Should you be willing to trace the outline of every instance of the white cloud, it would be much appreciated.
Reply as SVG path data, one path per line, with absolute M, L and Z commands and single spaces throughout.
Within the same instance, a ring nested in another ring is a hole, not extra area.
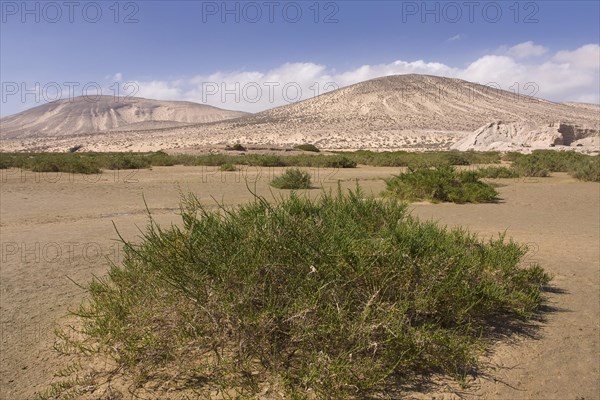
M 122 73 L 119 72 L 117 73 L 113 76 L 113 81 L 118 82 L 122 81 Z
M 130 96 L 153 99 L 168 100 L 181 100 L 182 98 L 181 81 L 159 81 L 155 80 L 153 81 L 130 81 L 123 85 L 122 92 L 122 96 L 132 97 Z
M 532 41 L 528 41 L 516 45 L 512 47 L 507 50 L 507 55 L 517 58 L 539 57 L 545 54 L 548 50 L 546 47 L 539 45 L 534 44 Z
M 448 42 L 451 42 L 459 40 L 464 38 L 463 35 L 459 34 L 458 34 L 456 35 L 455 35 L 447 39 Z
M 600 62 L 600 46 L 596 44 L 589 44 L 572 51 L 558 51 L 553 58 L 554 61 L 562 63 L 567 63 L 577 68 L 592 69 L 598 69 L 598 65 Z
M 158 81 L 136 82 L 139 86 L 138 96 L 152 98 L 186 100 L 209 104 L 217 107 L 255 112 L 309 98 L 327 91 L 378 77 L 401 74 L 425 74 L 459 78 L 482 84 L 491 84 L 504 90 L 515 91 L 555 101 L 573 101 L 600 102 L 599 62 L 600 47 L 595 44 L 586 45 L 574 50 L 562 50 L 545 60 L 535 63 L 520 61 L 525 54 L 541 54 L 540 46 L 532 44 L 526 46 L 522 44 L 512 47 L 521 49 L 518 57 L 507 53 L 503 55 L 485 55 L 473 61 L 463 68 L 457 68 L 441 63 L 419 60 L 410 62 L 399 60 L 387 64 L 365 65 L 344 71 L 337 71 L 326 66 L 309 62 L 287 63 L 266 71 L 222 71 L 175 81 Z

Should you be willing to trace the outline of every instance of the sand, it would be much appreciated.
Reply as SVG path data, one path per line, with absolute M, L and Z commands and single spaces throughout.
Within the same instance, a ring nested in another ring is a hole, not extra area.
M 118 260 L 121 255 L 112 222 L 127 239 L 135 239 L 146 218 L 142 194 L 159 223 L 177 222 L 178 188 L 195 191 L 203 202 L 212 203 L 211 195 L 231 206 L 251 199 L 243 178 L 256 181 L 258 193 L 270 196 L 269 177 L 282 169 L 252 168 L 243 172 L 222 174 L 211 167 L 186 167 L 176 166 L 129 172 L 106 171 L 100 176 L 37 174 L 15 170 L 1 171 L 1 219 L 2 239 L 1 298 L 0 399 L 27 399 L 44 390 L 53 379 L 53 374 L 67 361 L 52 351 L 54 325 L 68 322 L 64 315 L 85 297 L 84 291 L 72 282 L 84 283 L 94 275 L 101 275 L 108 270 L 103 256 Z M 529 260 L 538 262 L 555 277 L 541 321 L 533 323 L 533 336 L 517 334 L 494 345 L 490 354 L 485 357 L 487 375 L 472 381 L 467 389 L 461 389 L 455 382 L 424 388 L 425 393 L 414 393 L 407 398 L 465 399 L 597 399 L 599 395 L 599 288 L 600 186 L 596 183 L 577 182 L 563 173 L 550 178 L 519 180 L 500 180 L 505 186 L 499 188 L 501 203 L 480 205 L 416 204 L 411 206 L 415 215 L 445 224 L 465 226 L 486 237 L 506 230 L 507 235 L 536 248 Z M 367 192 L 379 193 L 385 187 L 381 179 L 399 171 L 395 168 L 360 167 L 352 170 L 312 170 L 313 176 L 327 188 L 336 186 L 336 179 L 344 179 L 344 186 L 353 186 L 356 177 Z M 318 195 L 319 190 L 312 190 L 311 195 Z

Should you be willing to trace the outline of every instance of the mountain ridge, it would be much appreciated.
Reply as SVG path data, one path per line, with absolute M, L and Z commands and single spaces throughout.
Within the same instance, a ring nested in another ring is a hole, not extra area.
M 130 125 L 153 121 L 162 122 L 171 122 L 173 126 L 182 123 L 188 124 L 217 121 L 244 116 L 245 112 L 221 109 L 216 107 L 185 101 L 168 101 L 149 99 L 139 97 L 123 98 L 116 101 L 113 96 L 99 96 L 93 97 L 80 96 L 72 98 L 54 101 L 2 118 L 2 139 L 15 139 L 40 136 L 66 136 L 87 133 L 92 133 L 114 129 L 123 128 Z
M 382 77 L 354 84 L 295 103 L 277 107 L 254 114 L 244 114 L 221 120 L 194 122 L 180 126 L 165 126 L 147 130 L 143 124 L 135 131 L 117 128 L 92 135 L 86 139 L 79 135 L 77 141 L 84 141 L 88 149 L 117 151 L 123 147 L 150 150 L 195 148 L 228 144 L 239 142 L 251 145 L 270 145 L 285 146 L 303 143 L 313 143 L 321 148 L 342 150 L 361 149 L 447 149 L 479 129 L 493 122 L 504 124 L 519 124 L 517 131 L 529 137 L 536 137 L 536 146 L 548 146 L 562 141 L 552 136 L 531 134 L 527 129 L 544 129 L 551 124 L 566 124 L 579 127 L 584 134 L 581 138 L 600 135 L 600 115 L 594 105 L 579 103 L 557 103 L 459 79 L 425 75 L 408 74 Z M 18 149 L 29 148 L 57 149 L 66 147 L 68 140 L 55 141 L 38 138 L 16 145 Z M 517 141 L 520 146 L 528 146 L 527 141 Z

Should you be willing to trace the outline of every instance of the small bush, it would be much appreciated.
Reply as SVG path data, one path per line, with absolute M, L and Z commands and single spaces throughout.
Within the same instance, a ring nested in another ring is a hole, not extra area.
M 452 165 L 470 165 L 471 163 L 469 157 L 464 153 L 457 151 L 453 150 L 446 153 L 441 153 L 445 155 L 445 160 L 447 164 Z
M 531 177 L 548 177 L 550 174 L 550 170 L 547 163 L 543 161 L 541 157 L 532 154 L 516 158 L 513 162 L 512 167 L 520 176 Z
M 103 167 L 110 170 L 118 170 L 139 169 L 148 168 L 152 165 L 150 159 L 144 157 L 144 156 L 136 154 L 128 154 L 118 154 L 113 157 L 109 157 L 104 164 Z
M 484 242 L 462 229 L 450 230 L 409 216 L 406 205 L 393 199 L 376 200 L 364 197 L 359 190 L 345 194 L 339 191 L 337 195 L 325 194 L 315 200 L 293 195 L 272 205 L 262 198 L 236 209 L 216 210 L 202 206 L 192 194 L 182 200 L 182 223 L 161 229 L 151 220 L 139 244 L 125 243 L 123 264 L 112 266 L 106 278 L 96 279 L 89 285 L 89 299 L 76 314 L 82 319 L 85 348 L 94 348 L 115 360 L 119 369 L 146 389 L 162 385 L 143 386 L 148 378 L 182 381 L 201 398 L 212 398 L 204 392 L 219 389 L 236 390 L 240 398 L 259 397 L 260 382 L 280 382 L 286 398 L 385 398 L 386 384 L 397 390 L 397 383 L 433 371 L 459 378 L 478 366 L 477 360 L 488 336 L 499 326 L 524 327 L 523 321 L 538 309 L 542 299 L 541 289 L 550 279 L 538 265 L 521 265 L 528 248 L 501 237 Z
M 56 173 L 60 172 L 69 173 L 94 174 L 100 173 L 101 170 L 96 160 L 79 156 L 74 154 L 44 154 L 27 160 L 23 167 L 35 172 L 49 172 Z
M 320 152 L 320 151 L 315 145 L 311 144 L 300 144 L 293 147 L 296 149 L 309 152 Z
M 595 156 L 580 160 L 574 165 L 570 167 L 569 174 L 573 177 L 580 180 L 587 181 L 596 182 L 600 182 L 600 156 Z
M 172 156 L 163 151 L 157 151 L 159 152 L 152 153 L 147 156 L 148 162 L 149 160 L 150 165 L 155 166 L 172 166 L 177 164 L 181 162 L 177 156 Z
M 464 152 L 454 151 L 442 152 L 444 151 L 426 152 L 390 151 L 378 152 L 363 150 L 358 151 L 342 153 L 359 164 L 377 166 L 400 167 L 412 166 L 414 167 L 425 166 L 429 167 L 443 165 L 462 165 L 498 163 L 500 160 L 500 153 L 496 152 L 480 152 L 470 151 Z
M 290 168 L 285 171 L 282 175 L 274 178 L 271 182 L 271 186 L 280 189 L 311 189 L 311 177 L 309 173 L 300 170 L 296 168 Z
M 513 161 L 513 167 L 521 176 L 542 177 L 549 176 L 551 172 L 569 172 L 578 166 L 585 166 L 587 162 L 592 157 L 573 151 L 536 150 L 529 154 L 510 153 L 505 157 Z
M 384 195 L 410 201 L 418 201 L 425 200 L 435 202 L 472 203 L 491 202 L 496 198 L 497 192 L 493 187 L 479 180 L 478 173 L 470 171 L 459 172 L 450 166 L 442 166 L 434 168 L 420 167 L 398 175 L 386 180 L 387 189 Z
M 12 168 L 13 166 L 12 160 L 10 158 L 0 154 L 0 169 L 5 169 Z
M 287 157 L 282 157 L 274 155 L 264 154 L 266 155 L 258 155 L 254 154 L 254 155 L 245 156 L 242 162 L 247 165 L 255 166 L 268 167 L 282 167 L 288 165 L 286 161 Z
M 357 166 L 357 162 L 345 156 L 326 156 L 324 163 L 324 167 L 329 168 L 354 168 Z
M 235 166 L 236 165 L 234 165 L 230 163 L 225 163 L 220 166 L 220 171 L 227 172 L 235 171 L 237 170 Z

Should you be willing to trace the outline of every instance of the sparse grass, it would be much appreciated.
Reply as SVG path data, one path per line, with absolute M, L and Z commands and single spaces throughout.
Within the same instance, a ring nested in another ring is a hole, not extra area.
M 548 163 L 544 161 L 544 159 L 537 154 L 532 153 L 531 155 L 524 155 L 515 159 L 512 164 L 512 168 L 521 176 L 528 177 L 548 177 L 551 171 L 549 168 Z
M 330 156 L 323 159 L 323 167 L 332 168 L 354 168 L 358 165 L 356 161 L 346 156 L 336 155 L 334 156 Z
M 110 170 L 117 170 L 140 169 L 149 168 L 151 165 L 151 161 L 148 156 L 137 154 L 133 154 L 123 153 L 121 154 L 117 154 L 112 157 L 107 157 L 103 163 L 103 167 Z
M 38 160 L 52 157 L 59 165 L 71 155 L 73 160 L 78 157 L 83 164 L 93 165 L 99 169 L 124 169 L 147 168 L 154 166 L 190 165 L 219 166 L 225 164 L 270 167 L 302 167 L 325 168 L 353 168 L 360 164 L 376 166 L 408 166 L 425 165 L 430 166 L 447 164 L 466 165 L 476 163 L 489 163 L 498 162 L 499 157 L 498 153 L 455 152 L 428 152 L 420 153 L 398 152 L 380 152 L 362 151 L 338 153 L 333 155 L 319 154 L 310 155 L 306 154 L 289 156 L 266 154 L 256 154 L 238 155 L 226 154 L 188 155 L 184 154 L 170 155 L 161 151 L 150 153 L 80 153 L 79 151 L 73 154 L 63 153 L 0 153 L 0 168 L 19 168 L 30 169 Z M 239 147 L 233 146 L 239 151 Z
M 544 170 L 550 172 L 568 172 L 570 167 L 579 161 L 591 157 L 574 151 L 537 150 L 534 150 L 531 154 L 507 153 L 506 157 L 512 161 L 515 168 L 517 168 L 523 165 L 528 166 L 535 165 L 540 170 Z
M 225 163 L 220 166 L 220 171 L 227 172 L 237 171 L 236 166 L 230 163 Z
M 293 147 L 296 149 L 309 152 L 320 152 L 320 151 L 315 145 L 311 144 L 300 144 Z
M 0 169 L 13 168 L 20 168 L 44 172 L 97 173 L 102 169 L 136 169 L 157 166 L 187 165 L 220 166 L 225 164 L 264 167 L 354 168 L 359 164 L 375 166 L 412 167 L 433 167 L 447 165 L 465 165 L 498 163 L 501 155 L 496 152 L 459 152 L 455 151 L 443 152 L 380 152 L 362 151 L 338 153 L 333 155 L 321 154 L 282 155 L 264 154 L 220 154 L 192 155 L 184 154 L 170 155 L 162 151 L 150 153 L 94 153 L 77 151 L 73 153 L 0 153 Z M 503 167 L 491 167 L 480 171 L 489 177 L 530 176 L 547 176 L 552 172 L 567 172 L 579 179 L 594 180 L 595 164 L 593 157 L 574 152 L 544 150 L 536 151 L 531 154 L 508 153 L 502 157 L 513 162 L 512 174 Z
M 345 194 L 339 189 L 337 194 L 324 194 L 315 200 L 294 195 L 271 204 L 261 198 L 235 209 L 205 208 L 193 194 L 182 198 L 182 226 L 159 227 L 151 220 L 139 244 L 125 243 L 122 265 L 113 265 L 105 278 L 94 279 L 89 286 L 89 300 L 77 311 L 86 343 L 115 360 L 121 370 L 141 386 L 158 371 L 181 380 L 188 375 L 187 387 L 204 394 L 219 388 L 236 389 L 242 398 L 256 398 L 261 382 L 278 382 L 288 398 L 364 398 L 373 393 L 377 398 L 391 385 L 432 372 L 447 374 L 459 380 L 477 368 L 479 355 L 497 326 L 519 326 L 540 307 L 542 286 L 550 279 L 538 265 L 521 265 L 528 248 L 501 237 L 484 242 L 461 228 L 450 230 L 429 222 L 421 222 L 407 214 L 407 206 L 393 198 L 378 200 L 364 197 L 359 189 Z
M 356 152 L 344 153 L 344 154 L 359 164 L 375 166 L 400 167 L 436 166 L 441 165 L 463 165 L 500 163 L 500 152 L 479 152 L 469 151 L 465 152 L 451 151 L 407 152 L 408 151 L 377 152 L 361 150 Z
M 452 166 L 441 166 L 436 168 L 419 167 L 400 174 L 386 180 L 387 189 L 384 195 L 408 201 L 420 201 L 466 203 L 478 203 L 494 201 L 497 195 L 496 190 L 491 186 L 479 180 L 478 172 L 471 171 L 456 171 Z
M 274 187 L 280 189 L 311 189 L 311 176 L 309 173 L 296 168 L 290 168 L 285 171 L 282 175 L 276 177 L 272 180 L 270 184 Z
M 502 167 L 491 166 L 493 167 L 487 167 L 481 168 L 476 171 L 477 175 L 481 178 L 519 178 L 519 173 L 512 168 Z
M 171 166 L 179 164 L 186 164 L 188 156 L 182 155 L 172 156 L 163 151 L 157 151 L 159 152 L 150 153 L 146 155 L 146 159 L 148 160 L 151 166 Z
M 576 179 L 591 181 L 599 181 L 598 162 L 598 156 L 591 156 L 571 151 L 534 150 L 531 154 L 507 153 L 505 158 L 513 162 L 513 168 L 520 176 L 541 177 L 549 176 L 553 172 L 567 172 Z
M 88 158 L 82 157 L 76 154 L 70 154 L 60 155 L 48 153 L 40 155 L 31 159 L 22 160 L 27 169 L 35 172 L 68 173 L 93 174 L 100 173 L 100 167 L 96 161 Z

